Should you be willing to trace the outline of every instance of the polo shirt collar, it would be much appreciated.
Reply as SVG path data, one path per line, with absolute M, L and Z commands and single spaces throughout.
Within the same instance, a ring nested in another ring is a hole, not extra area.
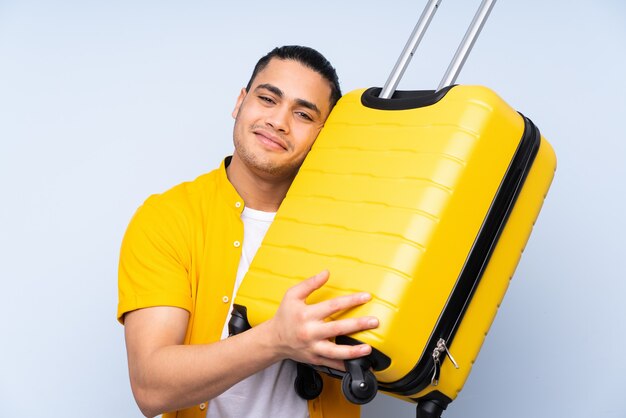
M 240 215 L 244 208 L 244 202 L 243 200 L 227 177 L 226 168 L 231 160 L 232 156 L 227 156 L 222 162 L 218 170 L 218 176 L 217 176 L 220 193 L 230 207 Z

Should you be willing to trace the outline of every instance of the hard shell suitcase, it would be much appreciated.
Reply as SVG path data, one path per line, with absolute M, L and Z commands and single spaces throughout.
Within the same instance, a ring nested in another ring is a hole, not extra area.
M 361 89 L 347 94 L 337 103 L 286 196 L 236 296 L 231 329 L 234 333 L 272 318 L 287 288 L 327 268 L 330 272 L 330 281 L 307 302 L 311 303 L 363 290 L 372 294 L 371 302 L 336 316 L 347 317 L 372 315 L 379 318 L 379 328 L 337 338 L 338 343 L 366 342 L 375 351 L 366 358 L 346 362 L 347 372 L 319 368 L 315 369 L 342 378 L 344 394 L 354 403 L 369 403 L 378 389 L 418 404 L 418 417 L 438 417 L 462 388 L 500 304 L 540 210 L 555 171 L 556 161 L 552 148 L 529 119 L 520 115 L 487 87 L 454 85 L 435 91 L 384 91 L 379 88 Z M 314 397 L 320 389 L 313 369 L 300 365 L 298 391 L 304 397 Z M 439 2 L 431 0 L 412 36 L 413 41 L 421 36 Z M 481 26 L 493 2 L 484 1 L 471 27 Z M 479 30 L 464 41 L 467 54 Z M 412 55 L 417 41 L 400 56 Z M 402 74 L 408 60 L 393 71 Z

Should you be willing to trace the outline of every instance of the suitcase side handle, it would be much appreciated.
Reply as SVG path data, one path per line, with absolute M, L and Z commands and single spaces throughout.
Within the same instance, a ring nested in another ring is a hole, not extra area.
M 429 0 L 393 69 L 384 86 L 378 98 L 387 99 L 391 98 L 413 55 L 441 2 L 441 0 Z M 483 0 L 480 5 L 467 31 L 437 89 L 438 91 L 454 83 L 464 64 L 494 5 L 496 0 Z

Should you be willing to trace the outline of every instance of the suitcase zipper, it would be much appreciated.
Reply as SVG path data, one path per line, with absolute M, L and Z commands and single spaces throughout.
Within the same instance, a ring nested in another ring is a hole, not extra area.
M 496 243 L 503 228 L 539 148 L 541 137 L 537 128 L 529 119 L 521 115 L 524 121 L 525 127 L 519 146 L 507 171 L 477 238 L 446 305 L 422 356 L 418 361 L 412 371 L 403 378 L 394 382 L 379 382 L 379 387 L 388 392 L 410 397 L 423 390 L 429 385 L 437 386 L 443 360 L 441 355 L 444 351 L 456 366 L 447 346 L 452 343 L 459 324 L 478 284 Z
M 437 343 L 436 347 L 433 351 L 432 356 L 434 363 L 434 369 L 431 381 L 431 386 L 437 386 L 439 382 L 439 374 L 441 363 L 440 356 L 445 353 L 451 361 L 456 369 L 460 369 L 457 363 L 451 354 L 446 344 L 446 340 L 440 338 Z

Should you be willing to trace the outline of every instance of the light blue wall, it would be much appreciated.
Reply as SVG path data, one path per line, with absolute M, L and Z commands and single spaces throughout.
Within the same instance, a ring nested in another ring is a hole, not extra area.
M 338 69 L 344 90 L 383 84 L 426 1 L 219 2 L 0 0 L 0 318 L 0 417 L 139 417 L 128 385 L 122 327 L 115 322 L 117 256 L 121 238 L 132 212 L 148 196 L 213 168 L 231 149 L 231 109 L 257 58 L 276 45 L 295 43 L 310 45 L 325 53 Z M 626 6 L 622 0 L 584 1 L 499 1 L 458 82 L 486 84 L 535 121 L 557 150 L 559 166 L 556 179 L 512 284 L 465 389 L 445 414 L 446 418 L 519 417 L 626 417 L 626 303 L 625 234 L 626 121 Z M 436 86 L 479 1 L 444 0 L 440 9 L 400 88 L 423 89 Z M 413 406 L 381 395 L 362 414 L 367 417 L 413 417 Z

